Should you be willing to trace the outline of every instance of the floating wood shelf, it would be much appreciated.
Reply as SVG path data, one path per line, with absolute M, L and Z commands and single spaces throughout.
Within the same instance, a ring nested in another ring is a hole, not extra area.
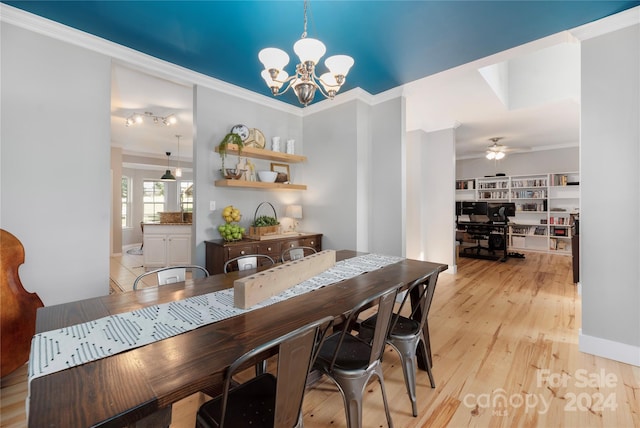
M 308 186 L 297 184 L 273 183 L 254 181 L 238 180 L 228 179 L 222 180 L 215 180 L 215 186 L 218 187 L 245 188 L 268 189 L 298 190 L 306 190 Z
M 289 163 L 297 163 L 306 162 L 306 156 L 276 152 L 269 150 L 251 147 L 246 147 L 242 149 L 242 156 L 252 158 L 275 161 Z M 237 145 L 229 145 L 227 149 L 227 154 L 238 155 Z M 214 151 L 218 152 L 218 147 L 216 146 Z

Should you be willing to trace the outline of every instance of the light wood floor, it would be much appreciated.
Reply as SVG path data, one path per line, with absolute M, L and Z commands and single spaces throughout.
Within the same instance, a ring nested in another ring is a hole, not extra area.
M 395 351 L 388 348 L 384 356 L 385 382 L 395 428 L 414 427 L 640 427 L 640 368 L 578 352 L 578 333 L 580 326 L 580 298 L 571 280 L 570 257 L 528 253 L 525 259 L 510 259 L 505 263 L 461 258 L 458 275 L 441 274 L 429 318 L 434 361 L 435 390 L 430 388 L 426 373 L 419 372 L 417 394 L 419 410 L 418 418 L 411 417 L 411 406 L 406 393 L 400 365 Z M 334 385 L 324 380 L 307 391 L 303 407 L 305 428 L 346 427 L 342 398 Z M 4 427 L 25 427 L 24 401 L 26 394 L 26 367 L 2 379 L 0 425 Z M 366 388 L 364 404 L 364 427 L 386 427 L 379 386 L 374 382 Z M 174 405 L 172 428 L 194 427 L 194 413 L 206 396 L 197 394 Z M 112 273 L 134 269 L 142 263 L 126 256 L 111 261 L 122 266 L 112 266 Z M 114 277 L 114 283 L 126 280 Z

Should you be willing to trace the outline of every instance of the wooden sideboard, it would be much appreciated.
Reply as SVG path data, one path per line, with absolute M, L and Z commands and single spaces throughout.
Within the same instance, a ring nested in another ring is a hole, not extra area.
M 205 241 L 206 249 L 206 268 L 211 275 L 223 273 L 223 267 L 226 261 L 239 256 L 253 254 L 265 254 L 278 261 L 284 249 L 299 246 L 305 246 L 314 248 L 318 251 L 322 251 L 322 234 L 304 233 L 299 233 L 288 236 L 284 236 L 280 235 L 276 238 L 260 240 L 253 240 L 245 239 L 233 242 L 225 242 L 222 240 L 215 240 Z

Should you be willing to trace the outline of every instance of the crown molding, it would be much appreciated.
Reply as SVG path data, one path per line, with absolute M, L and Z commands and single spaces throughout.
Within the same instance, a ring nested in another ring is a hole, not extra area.
M 261 105 L 295 115 L 302 116 L 302 109 L 264 95 L 253 92 L 237 86 L 194 71 L 115 43 L 13 7 L 0 2 L 0 21 L 58 40 L 108 56 L 115 62 L 133 69 L 182 85 L 197 85 L 211 89 Z
M 569 31 L 574 37 L 580 41 L 586 40 L 628 27 L 633 25 L 640 24 L 640 5 L 631 9 L 626 10 L 590 23 L 575 28 Z

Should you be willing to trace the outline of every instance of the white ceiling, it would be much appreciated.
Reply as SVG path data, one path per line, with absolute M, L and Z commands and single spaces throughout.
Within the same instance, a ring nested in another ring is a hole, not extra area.
M 456 146 L 458 159 L 483 156 L 491 137 L 504 137 L 500 142 L 511 152 L 537 150 L 574 146 L 579 144 L 579 44 L 566 33 L 558 35 L 407 84 L 402 90 L 407 101 L 407 131 L 421 129 L 427 132 L 456 127 Z M 113 146 L 122 148 L 124 154 L 142 154 L 149 157 L 166 158 L 165 152 L 172 152 L 172 160 L 177 159 L 178 139 L 175 135 L 180 135 L 180 159 L 191 160 L 193 135 L 192 88 L 172 82 L 118 65 L 113 69 L 111 124 Z M 151 123 L 126 127 L 125 118 L 134 113 L 150 112 L 159 116 L 175 114 L 179 120 L 175 126 L 155 125 Z M 493 83 L 488 83 L 483 74 Z

